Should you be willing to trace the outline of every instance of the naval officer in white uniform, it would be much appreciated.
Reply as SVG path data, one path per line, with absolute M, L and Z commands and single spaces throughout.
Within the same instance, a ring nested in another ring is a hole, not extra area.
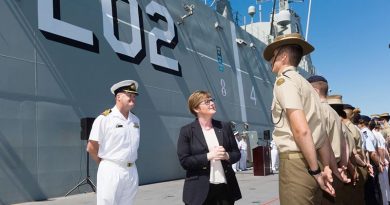
M 138 187 L 138 174 L 135 164 L 140 137 L 140 124 L 139 120 L 131 111 L 135 105 L 135 100 L 137 95 L 138 83 L 132 80 L 126 80 L 115 84 L 111 87 L 111 91 L 115 96 L 115 106 L 111 109 L 107 110 L 97 117 L 93 124 L 89 139 L 87 146 L 87 150 L 91 156 L 99 165 L 97 176 L 97 205 L 130 205 L 134 204 L 134 200 Z

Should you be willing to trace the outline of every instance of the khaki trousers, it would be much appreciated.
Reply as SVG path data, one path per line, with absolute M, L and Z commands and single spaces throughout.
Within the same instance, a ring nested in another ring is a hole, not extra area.
M 344 183 L 337 178 L 334 174 L 332 174 L 333 180 L 333 181 L 332 185 L 335 190 L 336 194 L 336 197 L 334 197 L 328 194 L 327 192 L 323 191 L 322 190 L 323 194 L 322 205 L 343 205 L 344 197 L 345 199 L 346 189 Z
M 355 186 L 351 183 L 345 185 L 346 189 L 344 204 L 349 205 L 347 204 L 360 205 L 365 205 L 364 193 L 364 189 L 365 181 L 367 178 L 367 173 L 366 168 L 360 167 L 357 168 L 357 169 L 359 176 L 359 180 L 356 184 Z
M 306 161 L 301 154 L 293 153 L 294 154 L 281 153 L 279 157 L 280 157 L 279 184 L 279 196 L 281 205 L 317 205 L 321 204 L 322 194 L 321 190 L 314 177 L 309 174 L 307 170 L 308 165 Z

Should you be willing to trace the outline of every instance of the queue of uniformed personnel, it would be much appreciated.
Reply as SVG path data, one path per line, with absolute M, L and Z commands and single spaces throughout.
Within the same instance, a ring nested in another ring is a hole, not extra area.
M 313 46 L 304 40 L 300 34 L 287 34 L 276 37 L 264 50 L 264 58 L 271 64 L 273 73 L 277 74 L 274 86 L 272 108 L 272 120 L 275 127 L 273 137 L 279 152 L 279 196 L 281 205 L 351 204 L 382 205 L 389 204 L 390 194 L 388 170 L 389 158 L 390 130 L 388 122 L 390 117 L 388 112 L 370 117 L 360 114 L 360 110 L 342 102 L 342 95 L 336 95 L 328 96 L 329 85 L 327 80 L 322 76 L 312 76 L 306 79 L 297 72 L 297 67 L 303 56 L 308 54 L 314 50 Z

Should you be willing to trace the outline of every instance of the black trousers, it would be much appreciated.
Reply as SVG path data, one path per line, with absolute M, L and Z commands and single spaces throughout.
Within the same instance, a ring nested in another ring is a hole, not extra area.
M 379 171 L 378 167 L 373 163 L 370 164 L 373 166 L 374 172 L 374 177 L 369 176 L 369 174 L 368 174 L 366 183 L 365 184 L 365 199 L 366 205 L 382 205 L 382 196 L 380 188 L 378 175 Z
M 210 184 L 209 191 L 206 199 L 203 205 L 234 205 L 234 201 L 229 193 L 229 192 L 227 184 Z

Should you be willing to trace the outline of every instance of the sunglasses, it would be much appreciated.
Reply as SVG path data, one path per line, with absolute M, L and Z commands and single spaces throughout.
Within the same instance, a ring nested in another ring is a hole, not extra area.
M 203 101 L 202 102 L 206 105 L 210 105 L 211 102 L 215 102 L 215 99 L 214 98 L 211 98 L 207 99 Z

